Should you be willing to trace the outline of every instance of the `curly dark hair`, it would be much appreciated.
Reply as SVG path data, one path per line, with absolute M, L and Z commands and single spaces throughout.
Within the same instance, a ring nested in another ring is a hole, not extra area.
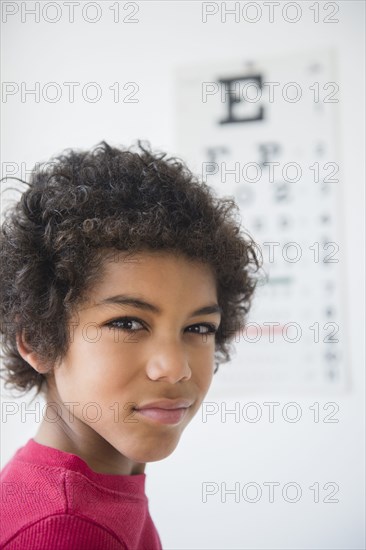
M 70 345 L 68 323 L 77 306 L 82 303 L 88 290 L 101 279 L 103 262 L 118 250 L 131 252 L 150 251 L 168 251 L 209 264 L 215 272 L 219 304 L 222 309 L 221 323 L 215 338 L 216 371 L 220 363 L 230 362 L 230 343 L 238 329 L 244 326 L 258 280 L 255 274 L 261 266 L 256 244 L 248 233 L 241 232 L 240 223 L 236 218 L 239 209 L 232 197 L 218 198 L 213 188 L 199 181 L 182 160 L 175 157 L 166 158 L 166 153 L 152 153 L 150 143 L 137 140 L 138 151 L 110 146 L 104 141 L 89 151 L 68 149 L 47 163 L 37 164 L 33 170 L 27 188 L 16 203 L 5 212 L 0 234 L 0 327 L 2 339 L 5 387 L 10 386 L 25 393 L 35 387 L 38 394 L 47 388 L 47 374 L 38 373 L 19 355 L 15 336 L 23 330 L 28 344 L 37 353 L 49 372 L 59 359 L 64 357 Z

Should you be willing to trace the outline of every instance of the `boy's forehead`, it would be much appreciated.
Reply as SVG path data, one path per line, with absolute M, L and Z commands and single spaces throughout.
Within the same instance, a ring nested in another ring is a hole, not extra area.
M 215 301 L 216 297 L 216 287 L 214 274 L 210 266 L 201 262 L 192 260 L 183 256 L 163 251 L 152 251 L 131 253 L 123 251 L 110 252 L 103 263 L 99 279 L 89 290 L 87 299 L 80 309 L 96 307 L 98 303 L 102 303 L 107 297 L 115 294 L 126 293 L 140 294 L 147 297 L 155 294 L 155 297 L 160 297 L 166 292 L 174 292 L 178 297 L 179 293 L 186 295 L 188 291 L 193 299 L 205 299 Z
M 127 270 L 130 268 L 140 271 L 152 268 L 160 269 L 169 267 L 179 269 L 201 270 L 203 272 L 213 272 L 210 265 L 197 259 L 190 258 L 179 252 L 159 250 L 155 251 L 151 250 L 134 252 L 114 250 L 116 251 L 110 251 L 106 254 L 104 262 L 104 271 L 110 273 L 117 270 Z

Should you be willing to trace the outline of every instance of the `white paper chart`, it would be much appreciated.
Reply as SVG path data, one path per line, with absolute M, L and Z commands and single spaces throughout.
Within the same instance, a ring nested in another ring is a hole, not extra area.
M 232 362 L 220 366 L 217 385 L 221 393 L 275 389 L 343 392 L 350 388 L 345 311 L 344 221 L 342 208 L 343 182 L 337 141 L 338 131 L 338 103 L 342 99 L 337 77 L 337 53 L 331 49 L 320 52 L 302 52 L 265 59 L 246 61 L 237 60 L 180 68 L 176 75 L 177 121 L 175 150 L 201 179 L 216 189 L 220 196 L 234 196 L 240 208 L 243 227 L 259 245 L 263 258 L 264 283 L 258 286 L 246 330 L 236 334 Z

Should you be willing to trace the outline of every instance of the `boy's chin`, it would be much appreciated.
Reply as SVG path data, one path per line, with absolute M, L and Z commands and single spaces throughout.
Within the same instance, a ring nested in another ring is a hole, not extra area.
M 178 440 L 174 444 L 167 446 L 162 445 L 158 448 L 143 449 L 140 451 L 136 450 L 130 454 L 128 454 L 128 458 L 129 458 L 135 462 L 142 463 L 156 462 L 164 459 L 170 456 L 174 451 L 178 444 Z

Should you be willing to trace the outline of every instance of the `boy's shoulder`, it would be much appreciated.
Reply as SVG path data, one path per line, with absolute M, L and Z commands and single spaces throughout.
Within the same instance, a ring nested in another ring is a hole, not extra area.
M 56 548 L 59 541 L 63 541 L 63 549 L 87 548 L 94 549 L 108 548 L 115 550 L 123 548 L 120 537 L 98 520 L 95 513 L 89 516 L 90 509 L 96 510 L 103 500 L 103 496 L 84 475 L 61 466 L 47 466 L 43 464 L 28 463 L 18 459 L 19 450 L 0 473 L 1 507 L 1 536 L 0 547 L 8 550 L 30 548 L 35 549 Z
M 8 550 L 28 548 L 39 549 L 58 547 L 52 537 L 57 536 L 59 541 L 65 541 L 64 549 L 73 548 L 101 548 L 120 549 L 137 546 L 136 536 L 153 540 L 152 548 L 160 548 L 160 542 L 148 510 L 147 499 L 143 489 L 145 475 L 135 476 L 112 476 L 94 473 L 79 457 L 41 446 L 31 439 L 25 446 L 19 449 L 0 473 L 1 509 L 1 534 L 0 547 Z M 141 526 L 140 533 L 135 530 L 136 524 Z M 41 454 L 48 452 L 48 459 Z M 38 461 L 36 451 L 41 453 Z
M 59 548 L 62 540 L 62 550 L 73 550 L 76 548 L 87 548 L 90 550 L 100 550 L 103 548 L 107 548 L 111 550 L 124 550 L 128 548 L 115 535 L 102 526 L 97 524 L 88 518 L 66 513 L 60 514 L 48 515 L 32 523 L 28 523 L 21 525 L 17 530 L 15 524 L 10 533 L 6 536 L 4 532 L 1 537 L 1 548 L 5 550 L 20 550 L 26 548 L 30 548 L 33 550 L 43 550 L 46 548 Z
M 17 451 L 0 473 L 1 509 L 1 547 L 6 547 L 10 540 L 16 537 L 17 544 L 19 548 L 31 547 L 24 543 L 24 537 L 28 536 L 32 537 L 34 532 L 37 536 L 37 529 L 41 529 L 48 517 L 54 517 L 67 513 L 67 497 L 65 489 L 65 470 L 60 467 L 50 467 L 32 462 L 28 462 L 24 456 L 27 445 Z M 21 546 L 21 542 L 26 545 Z

